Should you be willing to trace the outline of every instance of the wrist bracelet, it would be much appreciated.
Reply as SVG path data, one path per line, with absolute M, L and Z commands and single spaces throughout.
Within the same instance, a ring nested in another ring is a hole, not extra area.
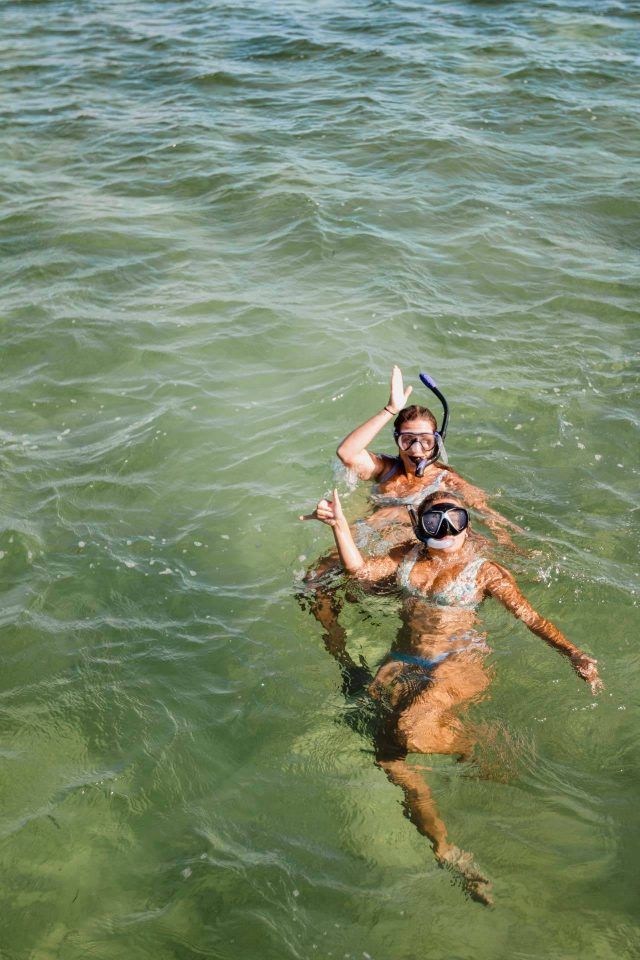
M 389 409 L 387 405 L 384 406 L 386 407 L 382 408 L 392 416 L 396 416 L 396 412 L 393 411 Z

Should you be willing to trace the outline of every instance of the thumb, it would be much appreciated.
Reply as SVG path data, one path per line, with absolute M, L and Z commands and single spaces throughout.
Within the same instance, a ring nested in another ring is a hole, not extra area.
M 405 391 L 405 404 L 413 390 L 413 386 L 408 386 L 406 390 Z
M 341 503 L 337 488 L 333 488 L 333 496 L 334 512 L 339 516 L 343 516 L 342 506 Z

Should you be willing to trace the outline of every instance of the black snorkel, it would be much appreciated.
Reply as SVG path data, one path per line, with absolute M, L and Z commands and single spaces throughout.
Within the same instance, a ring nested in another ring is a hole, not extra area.
M 435 382 L 428 374 L 421 372 L 418 377 L 428 389 L 435 394 L 442 404 L 444 413 L 441 427 L 438 431 L 437 424 L 434 433 L 436 440 L 436 445 L 434 455 L 429 458 L 424 458 L 418 462 L 415 472 L 416 477 L 421 478 L 424 474 L 426 467 L 440 458 L 447 462 L 446 453 L 444 449 L 444 441 L 448 424 L 449 414 L 449 410 L 447 402 L 444 396 L 438 388 Z

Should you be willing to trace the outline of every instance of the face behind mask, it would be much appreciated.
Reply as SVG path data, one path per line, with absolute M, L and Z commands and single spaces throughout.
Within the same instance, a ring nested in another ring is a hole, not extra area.
M 468 527 L 469 519 L 468 511 L 452 502 L 442 502 L 426 508 L 423 512 L 410 509 L 410 514 L 416 537 L 431 548 L 436 549 L 445 549 L 439 542 L 448 537 L 456 536 Z

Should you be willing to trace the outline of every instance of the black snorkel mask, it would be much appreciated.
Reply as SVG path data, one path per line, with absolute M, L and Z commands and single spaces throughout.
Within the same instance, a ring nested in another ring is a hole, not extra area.
M 417 511 L 411 506 L 407 506 L 408 511 L 416 538 L 425 544 L 446 538 L 456 536 L 469 526 L 469 514 L 465 508 L 454 502 L 444 501 L 422 511 Z
M 449 417 L 449 410 L 447 402 L 444 396 L 438 388 L 435 382 L 428 374 L 421 372 L 418 377 L 424 385 L 439 399 L 443 407 L 443 418 L 441 428 L 434 431 L 434 447 L 432 453 L 428 456 L 423 458 L 417 463 L 415 473 L 416 477 L 421 478 L 424 474 L 426 467 L 433 463 L 440 458 L 444 464 L 448 463 L 448 458 L 445 450 L 444 443 Z M 397 431 L 393 434 L 397 441 L 399 435 Z

